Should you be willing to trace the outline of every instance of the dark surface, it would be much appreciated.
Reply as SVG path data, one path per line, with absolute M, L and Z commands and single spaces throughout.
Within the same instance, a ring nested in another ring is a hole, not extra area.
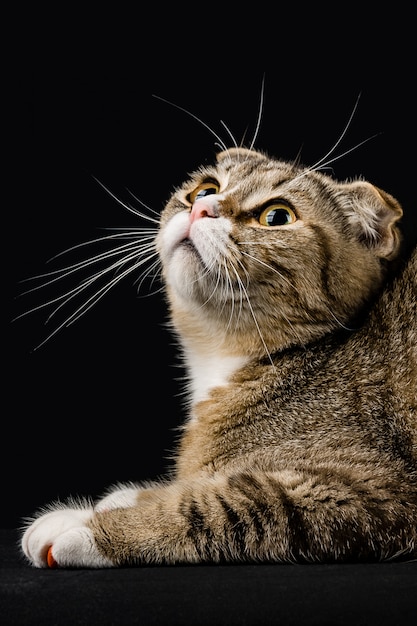
M 24 625 L 48 626 L 85 625 L 189 625 L 223 626 L 283 624 L 288 625 L 415 626 L 417 611 L 417 563 L 342 565 L 251 565 L 150 567 L 109 570 L 42 570 L 30 568 L 21 558 L 16 545 L 16 534 L 10 530 L 0 530 L 0 622 L 1 626 Z

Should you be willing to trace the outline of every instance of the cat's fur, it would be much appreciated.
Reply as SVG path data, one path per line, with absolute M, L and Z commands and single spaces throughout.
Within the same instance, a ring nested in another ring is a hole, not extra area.
M 389 269 L 399 252 L 401 207 L 392 196 L 362 180 L 341 182 L 312 169 L 274 159 L 254 150 L 235 148 L 218 153 L 216 164 L 199 168 L 174 192 L 162 214 L 155 244 L 160 258 L 172 325 L 181 345 L 189 376 L 189 413 L 179 442 L 175 470 L 166 480 L 148 484 L 117 484 L 97 503 L 77 502 L 50 505 L 25 525 L 21 546 L 30 564 L 45 568 L 50 547 L 49 565 L 84 567 L 212 562 L 310 562 L 378 560 L 417 557 L 417 251 L 391 277 Z M 203 184 L 200 197 L 194 192 Z

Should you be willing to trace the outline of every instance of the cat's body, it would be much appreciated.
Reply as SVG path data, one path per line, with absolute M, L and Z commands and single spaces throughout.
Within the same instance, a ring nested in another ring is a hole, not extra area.
M 388 194 L 363 181 L 341 183 L 310 169 L 272 159 L 253 150 L 231 149 L 219 154 L 215 165 L 200 168 L 173 194 L 162 215 L 156 242 L 169 304 L 171 322 L 181 345 L 189 375 L 189 412 L 178 447 L 173 475 L 152 484 L 115 485 L 98 503 L 52 504 L 27 525 L 21 543 L 26 556 L 33 565 L 108 567 L 132 564 L 265 561 L 285 562 L 408 559 L 417 557 L 417 255 L 416 250 L 394 278 L 388 276 L 386 266 L 398 256 L 400 238 L 396 223 L 403 213 L 398 203 Z

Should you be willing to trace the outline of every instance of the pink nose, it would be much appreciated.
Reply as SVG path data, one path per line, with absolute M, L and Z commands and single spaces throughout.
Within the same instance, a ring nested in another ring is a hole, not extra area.
M 218 212 L 215 206 L 209 202 L 207 202 L 204 200 L 198 200 L 193 204 L 190 216 L 190 223 L 192 223 L 196 220 L 205 217 L 209 217 L 214 218 L 218 217 Z

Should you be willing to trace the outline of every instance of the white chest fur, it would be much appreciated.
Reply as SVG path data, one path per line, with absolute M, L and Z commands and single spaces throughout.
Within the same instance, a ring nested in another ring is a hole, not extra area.
M 211 390 L 215 387 L 227 385 L 231 375 L 246 363 L 249 358 L 242 356 L 227 356 L 216 354 L 203 356 L 194 354 L 188 354 L 187 359 L 190 375 L 190 382 L 191 404 L 194 405 L 198 402 L 208 398 Z

